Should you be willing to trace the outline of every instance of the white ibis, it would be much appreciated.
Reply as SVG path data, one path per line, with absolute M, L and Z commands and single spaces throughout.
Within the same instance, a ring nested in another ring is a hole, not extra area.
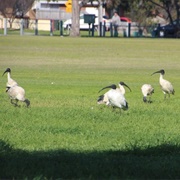
M 148 102 L 151 103 L 151 99 L 150 101 L 151 97 L 151 96 L 154 92 L 154 88 L 149 84 L 145 84 L 143 85 L 142 85 L 141 89 L 143 96 L 143 100 L 144 102 Z M 147 98 L 149 95 L 149 100 L 147 100 Z
M 5 72 L 4 71 L 3 76 L 6 72 L 7 73 L 7 77 L 8 81 L 6 84 L 6 91 L 8 94 L 11 100 L 11 103 L 15 105 L 16 106 L 18 106 L 17 102 L 18 104 L 18 100 L 19 101 L 25 102 L 27 107 L 29 107 L 30 103 L 30 101 L 29 100 L 25 98 L 25 91 L 22 87 L 18 86 L 17 82 L 12 79 L 10 75 L 11 71 L 10 67 L 9 69 L 8 67 Z
M 157 71 L 150 75 L 154 75 L 156 73 L 160 73 L 160 75 L 159 82 L 162 90 L 164 94 L 164 100 L 166 98 L 166 94 L 168 94 L 169 98 L 171 93 L 172 94 L 174 95 L 175 91 L 171 83 L 163 78 L 165 73 L 165 72 L 162 68 L 162 70 Z
M 126 110 L 128 109 L 128 104 L 124 96 L 119 90 L 119 88 L 117 88 L 115 84 L 112 84 L 112 85 L 102 88 L 99 92 L 107 88 L 111 88 L 106 94 L 110 105 L 114 106 L 112 107 L 117 107 L 121 109 Z
M 110 105 L 109 101 L 108 100 L 107 93 L 106 93 L 103 95 L 99 96 L 98 100 L 98 104 L 103 104 Z M 125 90 L 124 85 L 126 87 L 131 91 L 130 87 L 126 84 L 123 82 L 119 82 L 119 88 L 116 88 L 116 90 L 119 90 L 124 96 L 125 94 Z M 99 91 L 99 92 L 103 90 L 104 88 Z

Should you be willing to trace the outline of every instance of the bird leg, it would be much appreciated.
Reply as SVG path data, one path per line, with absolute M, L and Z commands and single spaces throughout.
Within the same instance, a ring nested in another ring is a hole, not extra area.
M 120 114 L 121 116 L 122 112 L 121 107 L 120 109 L 119 107 Z
M 116 107 L 112 105 L 111 105 L 111 108 L 114 113 L 116 109 Z
M 148 103 L 152 103 L 151 97 L 150 95 L 148 102 Z
M 15 107 L 18 106 L 17 102 L 18 104 L 18 100 L 16 98 L 14 103 L 13 99 L 11 99 L 11 102 Z
M 164 93 L 164 101 L 166 98 L 166 93 Z

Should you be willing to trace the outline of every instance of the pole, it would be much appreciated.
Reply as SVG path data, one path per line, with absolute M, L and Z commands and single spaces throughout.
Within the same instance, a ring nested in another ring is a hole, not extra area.
M 99 26 L 99 35 L 101 38 L 102 34 L 102 29 L 103 31 L 102 26 L 103 12 L 102 14 L 103 9 L 102 4 L 102 0 L 100 0 L 99 3 L 99 10 L 98 8 L 99 12 L 98 11 L 99 15 L 99 20 L 98 18 L 99 24 L 98 22 Z
M 106 27 L 106 22 L 104 20 L 103 27 L 103 37 L 105 37 Z
M 110 34 L 112 38 L 113 36 L 113 26 L 111 21 L 110 26 Z
M 92 37 L 94 37 L 94 30 L 95 28 L 94 23 L 92 23 Z
M 38 35 L 38 19 L 36 19 L 35 22 L 35 35 Z
M 53 20 L 50 20 L 50 36 L 53 36 L 53 30 L 52 23 L 53 25 Z
M 128 23 L 127 26 L 127 37 L 130 37 L 131 25 L 131 23 Z
M 88 23 L 89 27 L 89 37 L 90 35 L 90 23 Z
M 7 35 L 7 18 L 4 18 L 4 35 Z
M 99 25 L 99 29 L 100 33 L 99 36 L 102 37 L 102 22 L 101 21 Z
M 20 21 L 20 35 L 23 35 L 24 34 L 23 30 L 23 26 L 24 22 L 22 18 Z
M 61 19 L 60 24 L 60 36 L 63 36 L 63 21 Z

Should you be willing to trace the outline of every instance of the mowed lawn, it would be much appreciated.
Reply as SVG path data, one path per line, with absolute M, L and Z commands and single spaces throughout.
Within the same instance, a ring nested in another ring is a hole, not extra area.
M 7 36 L 0 36 L 0 75 L 9 67 L 12 71 L 11 75 L 26 91 L 26 96 L 31 102 L 30 108 L 26 108 L 23 103 L 19 103 L 22 107 L 14 107 L 5 91 L 7 79 L 7 74 L 1 77 L 0 84 L 0 179 L 180 179 L 180 43 L 179 39 L 130 38 L 98 38 L 84 37 L 78 38 L 62 37 L 28 36 L 11 35 Z M 132 89 L 131 93 L 127 88 L 125 96 L 130 108 L 126 111 L 97 104 L 97 97 L 107 91 L 97 92 L 106 85 L 117 84 L 122 80 Z M 154 72 L 162 69 L 166 70 L 164 78 L 172 82 L 176 94 L 165 100 L 159 85 L 159 74 L 150 75 Z M 145 83 L 150 83 L 155 89 L 151 104 L 146 104 L 142 101 L 141 86 Z

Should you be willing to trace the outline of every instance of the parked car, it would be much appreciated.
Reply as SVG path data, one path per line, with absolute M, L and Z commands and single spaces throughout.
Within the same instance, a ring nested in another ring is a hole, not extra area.
M 81 14 L 80 17 L 80 30 L 89 30 L 89 24 L 88 23 L 84 23 L 84 14 Z M 73 19 L 70 19 L 66 20 L 63 24 L 63 28 L 66 29 L 70 29 L 71 28 L 72 20 Z M 95 21 L 94 26 L 95 30 L 97 30 L 99 22 L 98 24 L 98 17 L 95 17 Z M 103 22 L 108 22 L 108 19 L 107 19 L 103 17 Z M 90 28 L 92 28 L 92 24 L 90 24 Z
M 153 29 L 152 34 L 154 37 L 176 37 L 180 38 L 180 20 L 179 18 L 179 23 L 178 25 L 178 20 L 173 21 L 173 24 L 162 25 L 162 26 L 159 24 Z
M 131 19 L 130 19 L 127 17 L 120 17 L 121 22 L 126 22 L 131 23 L 132 22 Z

